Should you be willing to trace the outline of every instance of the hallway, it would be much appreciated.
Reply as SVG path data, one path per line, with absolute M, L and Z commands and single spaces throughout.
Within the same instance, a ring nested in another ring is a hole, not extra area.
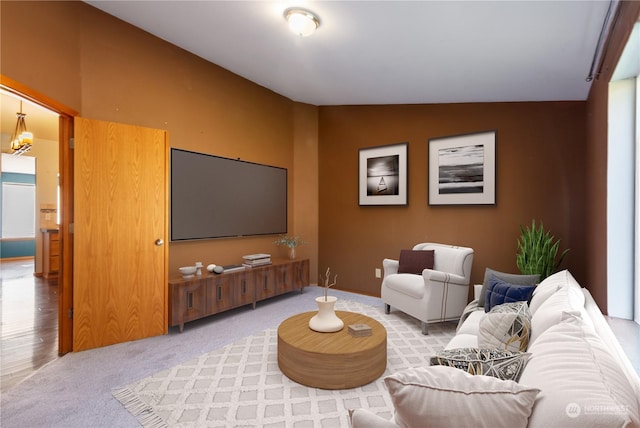
M 0 391 L 5 391 L 21 381 L 58 356 L 58 288 L 56 279 L 45 280 L 34 276 L 34 259 L 0 262 L 0 300 L 2 321 L 0 327 L 0 357 Z

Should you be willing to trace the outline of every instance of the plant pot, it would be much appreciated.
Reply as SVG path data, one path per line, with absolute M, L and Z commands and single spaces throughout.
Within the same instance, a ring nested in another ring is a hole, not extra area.
M 334 308 L 335 302 L 337 301 L 337 297 L 333 296 L 327 296 L 326 302 L 324 296 L 320 296 L 315 299 L 318 306 L 318 313 L 309 320 L 309 327 L 313 330 L 319 332 L 336 332 L 341 330 L 344 326 L 344 322 L 336 316 Z
M 296 248 L 294 247 L 290 247 L 289 250 L 289 259 L 294 260 L 296 257 Z

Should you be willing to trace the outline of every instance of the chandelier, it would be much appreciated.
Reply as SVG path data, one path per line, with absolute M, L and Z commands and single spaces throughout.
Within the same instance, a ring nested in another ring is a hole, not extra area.
M 22 112 L 22 100 L 20 100 L 20 111 L 16 113 L 17 121 L 15 129 L 10 140 L 11 150 L 13 151 L 13 155 L 21 155 L 27 152 L 31 149 L 33 141 L 33 134 L 27 131 L 26 123 L 25 120 L 26 114 Z

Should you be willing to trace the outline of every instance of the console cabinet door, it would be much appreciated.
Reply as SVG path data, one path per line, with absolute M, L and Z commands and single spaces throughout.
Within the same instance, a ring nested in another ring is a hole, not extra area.
M 218 277 L 207 278 L 207 311 L 211 314 L 223 311 L 237 306 L 235 303 L 236 300 L 234 282 L 234 275 L 230 274 L 217 276 Z
M 195 320 L 207 315 L 206 304 L 206 300 L 205 288 L 199 279 L 195 279 L 188 281 L 183 281 L 171 284 L 170 315 L 171 319 L 170 326 L 181 325 L 189 321 Z
M 275 266 L 276 274 L 276 290 L 278 294 L 287 292 L 295 289 L 294 283 L 293 264 L 283 264 L 281 265 Z
M 293 273 L 293 289 L 301 289 L 304 287 L 309 285 L 309 260 L 302 260 L 294 263 L 292 267 Z
M 236 302 L 237 306 L 241 306 L 255 303 L 255 276 L 253 272 L 247 269 L 246 271 L 237 273 L 234 278 L 234 286 Z
M 256 268 L 255 275 L 255 287 L 256 299 L 257 301 L 265 299 L 277 295 L 275 275 L 276 270 L 270 266 L 265 268 Z

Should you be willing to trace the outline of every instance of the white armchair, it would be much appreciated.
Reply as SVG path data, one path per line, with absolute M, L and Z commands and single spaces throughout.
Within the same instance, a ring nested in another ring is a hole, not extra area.
M 399 261 L 390 259 L 383 259 L 384 275 L 381 290 L 381 297 L 385 305 L 385 311 L 388 315 L 392 307 L 420 320 L 423 334 L 428 334 L 428 323 L 452 321 L 460 318 L 467 303 L 471 269 L 474 252 L 472 248 L 433 243 L 422 243 L 414 246 L 413 250 L 434 250 L 434 264 L 433 269 L 424 269 L 421 275 L 406 273 L 398 273 Z

